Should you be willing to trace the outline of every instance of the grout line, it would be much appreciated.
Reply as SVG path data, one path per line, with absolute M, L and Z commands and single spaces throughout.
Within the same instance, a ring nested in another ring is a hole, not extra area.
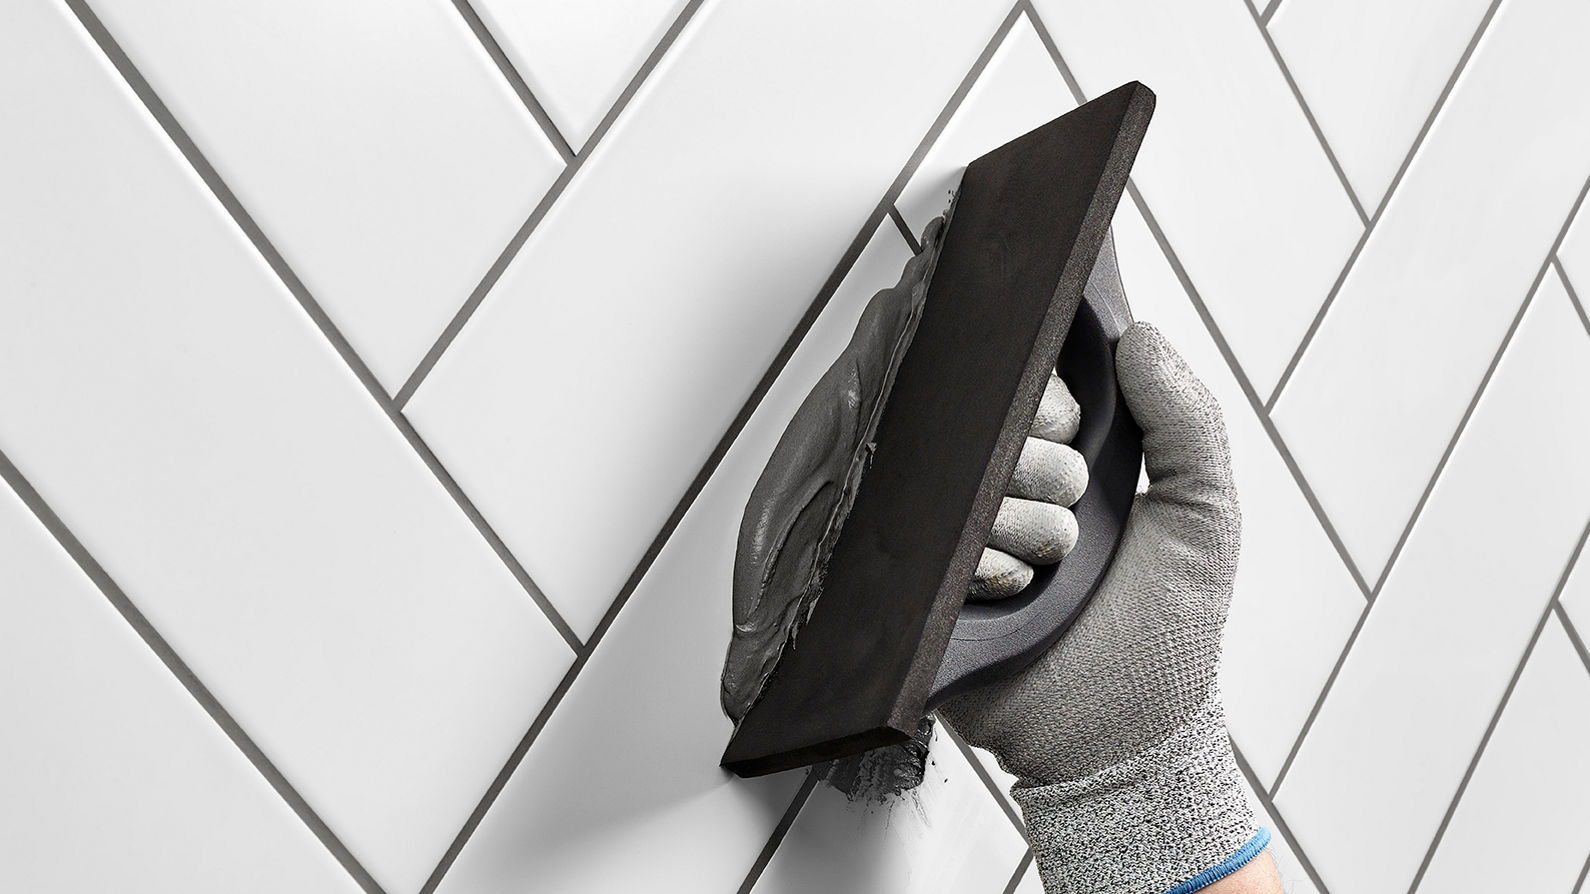
M 1265 404 L 1266 410 L 1273 410 L 1283 391 L 1317 332 L 1339 291 L 1412 164 L 1461 75 L 1494 17 L 1502 0 L 1493 0 L 1490 5 L 1404 158 L 1399 168 L 1367 223 L 1365 231 L 1349 256 L 1331 289 L 1324 300 Z
M 360 357 L 218 173 L 88 5 L 86 0 L 65 0 L 87 31 L 162 129 L 345 363 L 485 540 L 572 649 L 580 649 L 578 637 L 426 445 Z
M 893 183 L 871 213 L 780 350 L 659 531 L 568 670 L 449 847 L 419 894 L 432 894 L 506 784 L 641 581 L 774 382 L 883 221 L 901 191 L 1014 24 L 1024 6 L 1019 2 L 1004 20 Z
M 566 164 L 574 161 L 575 153 L 568 141 L 559 130 L 544 107 L 536 98 L 499 43 L 468 0 L 453 0 L 453 4 L 514 91 Z
M 1005 889 L 1003 894 L 1013 894 L 1017 891 L 1034 859 L 1033 851 L 1029 848 L 1022 857 Z
M 892 203 L 888 210 L 888 215 L 895 225 L 911 249 L 913 254 L 921 253 L 922 247 L 917 237 L 913 234 L 909 225 L 904 219 L 897 206 Z
M 813 792 L 821 774 L 814 768 L 809 768 L 805 779 L 753 864 L 742 884 L 737 890 L 737 894 L 750 894 Z
M 1028 831 L 1022 819 L 1011 804 L 1008 796 L 993 779 L 970 745 L 940 716 L 939 723 L 970 765 L 975 773 L 999 805 L 1023 839 L 1028 841 Z
M 1541 616 L 1464 774 L 1436 831 L 1409 889 L 1407 894 L 1415 894 L 1422 880 L 1493 735 L 1538 641 L 1553 613 L 1558 607 L 1561 594 L 1590 536 L 1590 522 L 1582 530 Z
M 1503 357 L 1540 287 L 1590 188 L 1590 179 L 1586 180 L 1569 212 L 1563 225 L 1548 251 L 1522 302 L 1445 449 L 1372 590 L 1371 598 L 1377 595 L 1384 585 L 1434 489 Z
M 1587 671 L 1590 671 L 1590 651 L 1571 618 L 1559 600 L 1554 606 L 1560 622 Z
M 1365 604 L 1353 629 L 1343 646 L 1333 667 L 1316 698 L 1281 767 L 1266 794 L 1272 799 L 1276 797 L 1306 738 L 1317 718 L 1356 641 L 1368 618 L 1373 602 L 1369 601 Z
M 705 0 L 689 0 L 595 129 L 516 232 L 395 395 L 394 400 L 399 409 L 405 407 L 440 359 L 452 344 L 526 242 L 599 146 L 618 118 L 697 13 Z
M 1409 169 L 1443 108 L 1493 20 L 1503 0 L 1492 0 L 1465 49 L 1421 127 L 1392 181 L 1381 199 L 1374 216 L 1379 219 Z
M 1260 17 L 1261 24 L 1267 28 L 1271 20 L 1281 5 L 1282 0 L 1271 0 L 1267 7 L 1263 12 Z
M 1590 876 L 1590 856 L 1587 856 L 1586 860 L 1579 874 L 1576 882 L 1572 890 L 1571 894 L 1579 894 L 1583 891 L 1587 876 Z
M 1367 226 L 1370 218 L 1345 173 L 1337 157 L 1328 142 L 1310 107 L 1301 92 L 1267 28 L 1265 20 L 1254 6 L 1252 0 L 1247 0 L 1246 5 L 1257 29 L 1277 65 L 1279 70 L 1297 102 L 1352 206 L 1362 222 Z
M 1554 253 L 1552 257 L 1552 262 L 1563 285 L 1570 301 L 1579 317 L 1587 332 L 1590 333 L 1590 315 L 1587 315 L 1587 310 L 1558 256 Z
M 381 887 L 241 726 L 130 599 L 4 453 L 0 451 L 0 478 L 7 482 L 80 569 L 109 601 L 136 633 L 290 808 L 360 887 L 369 894 L 383 894 Z
M 1329 890 L 1322 880 L 1270 796 L 1266 791 L 1233 739 L 1231 745 L 1236 762 L 1256 797 L 1267 811 L 1277 827 L 1277 832 L 1288 845 L 1317 890 L 1318 894 L 1329 894 Z
M 1175 274 L 1270 440 L 1342 561 L 1363 595 L 1368 599 L 1370 590 L 1330 519 L 1259 399 L 1257 393 L 1165 234 L 1134 182 L 1128 180 L 1127 191 Z M 1077 102 L 1085 102 L 1086 98 L 1076 79 L 1065 62 L 1047 29 L 1030 6 L 1030 0 L 1022 0 L 1028 10 L 1034 27 Z

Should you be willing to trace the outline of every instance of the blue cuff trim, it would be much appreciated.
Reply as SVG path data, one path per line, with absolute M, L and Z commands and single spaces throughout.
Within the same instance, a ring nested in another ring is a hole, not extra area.
M 1252 860 L 1270 843 L 1271 834 L 1267 828 L 1261 827 L 1255 836 L 1239 849 L 1230 857 L 1216 866 L 1206 870 L 1171 889 L 1165 894 L 1190 894 L 1218 881 L 1238 870 Z

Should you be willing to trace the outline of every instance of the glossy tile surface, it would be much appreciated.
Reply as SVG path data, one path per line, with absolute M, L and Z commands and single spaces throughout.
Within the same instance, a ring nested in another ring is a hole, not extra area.
M 1484 16 L 1492 0 L 1286 0 L 1270 22 L 1270 31 L 1303 97 L 1307 100 L 1356 193 L 1368 210 L 1378 207 Z
M 754 2 L 713 6 L 698 14 L 647 86 L 645 100 L 599 147 L 412 400 L 409 410 L 420 431 L 581 636 L 592 631 L 722 436 L 1004 14 L 980 4 L 840 3 L 794 6 Z M 798 90 L 800 103 L 769 103 L 772 92 Z
M 1590 35 L 1590 8 L 1544 0 L 1505 3 L 1347 279 L 1276 407 L 1275 421 L 1365 577 L 1378 579 L 1429 480 L 1590 173 L 1590 107 L 1577 85 L 1590 78 L 1590 55 L 1582 50 Z
M 354 882 L 8 487 L 0 486 L 0 562 L 7 582 L 0 600 L 0 709 L 6 717 L 6 734 L 0 737 L 0 838 L 5 854 L 7 887 L 28 892 L 120 891 L 137 892 L 198 891 L 222 884 L 237 892 L 359 892 Z
M 393 890 L 416 890 L 573 656 L 568 647 L 144 111 L 67 10 L 33 6 L 0 33 L 0 107 L 22 138 L 1 147 L 0 192 L 30 213 L 0 215 L 0 242 L 14 248 L 0 276 L 0 445 L 89 550 L 375 878 Z M 48 100 L 35 87 L 54 84 Z
M 587 3 L 576 0 L 541 0 L 527 3 L 514 0 L 474 0 L 475 7 L 524 80 L 575 152 L 580 150 L 685 5 L 685 0 L 626 0 L 622 2 Z
M 1282 372 L 1363 229 L 1362 224 L 1264 42 L 1259 28 L 1245 3 L 1183 4 L 1136 0 L 1102 4 L 1087 0 L 1037 0 L 1035 5 L 1086 97 L 1095 97 L 1127 81 L 1140 80 L 1156 92 L 1159 105 L 1132 175 L 1248 374 L 1262 394 L 1268 392 Z
M 1519 660 L 1552 595 L 1590 513 L 1590 470 L 1575 460 L 1578 444 L 1590 430 L 1590 340 L 1554 274 L 1547 276 L 1370 615 L 1276 799 L 1328 887 L 1362 892 L 1406 891 Z M 1497 476 L 1526 454 L 1539 480 L 1496 487 Z M 1485 493 L 1485 518 L 1476 517 L 1475 494 Z
M 803 778 L 801 771 L 742 781 L 717 766 L 732 729 L 718 702 L 719 680 L 730 631 L 731 576 L 736 535 L 747 498 L 790 416 L 849 339 L 866 301 L 879 289 L 894 284 L 910 252 L 897 232 L 885 221 L 635 591 L 438 889 L 443 893 L 492 894 L 534 888 L 567 892 L 734 890 L 741 884 Z
M 243 205 L 387 390 L 396 392 L 560 172 L 561 160 L 455 9 L 439 0 L 358 0 L 325 4 L 316 0 L 249 0 L 197 4 L 183 0 L 93 0 L 89 4 Z
M 1590 738 L 1590 675 L 1561 624 L 1553 617 L 1543 630 L 1459 806 L 1434 855 L 1421 887 L 1428 891 L 1473 890 L 1572 891 L 1590 851 L 1590 762 L 1584 759 L 1584 745 Z M 1590 572 L 1580 571 L 1581 584 Z
M 753 890 L 757 894 L 803 894 L 816 891 L 853 894 L 1001 894 L 1027 850 L 1026 842 L 950 738 L 937 729 L 930 747 L 926 779 L 916 790 L 883 803 L 853 802 L 833 788 L 819 784 Z

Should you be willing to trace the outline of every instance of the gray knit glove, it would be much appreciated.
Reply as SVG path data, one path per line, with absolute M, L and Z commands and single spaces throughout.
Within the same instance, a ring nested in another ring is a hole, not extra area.
M 1050 894 L 1159 894 L 1192 891 L 1236 870 L 1263 849 L 1269 835 L 1256 828 L 1226 731 L 1216 679 L 1221 639 L 1237 561 L 1241 524 L 1219 404 L 1155 328 L 1137 322 L 1120 339 L 1116 363 L 1120 388 L 1142 432 L 1150 488 L 1134 502 L 1116 559 L 1093 600 L 1066 636 L 1034 665 L 1006 679 L 950 699 L 939 712 L 969 742 L 990 749 L 1018 781 L 1012 792 L 1023 812 L 1046 892 Z

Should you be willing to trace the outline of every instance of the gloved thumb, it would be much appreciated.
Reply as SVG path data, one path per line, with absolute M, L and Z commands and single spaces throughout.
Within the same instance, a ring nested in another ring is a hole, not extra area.
M 1238 512 L 1226 431 L 1218 402 L 1159 331 L 1145 322 L 1135 322 L 1123 333 L 1116 351 L 1117 378 L 1124 398 L 1143 435 L 1143 451 L 1150 484 L 1145 500 L 1185 509 L 1188 522 L 1218 536 L 1226 534 L 1236 525 Z

